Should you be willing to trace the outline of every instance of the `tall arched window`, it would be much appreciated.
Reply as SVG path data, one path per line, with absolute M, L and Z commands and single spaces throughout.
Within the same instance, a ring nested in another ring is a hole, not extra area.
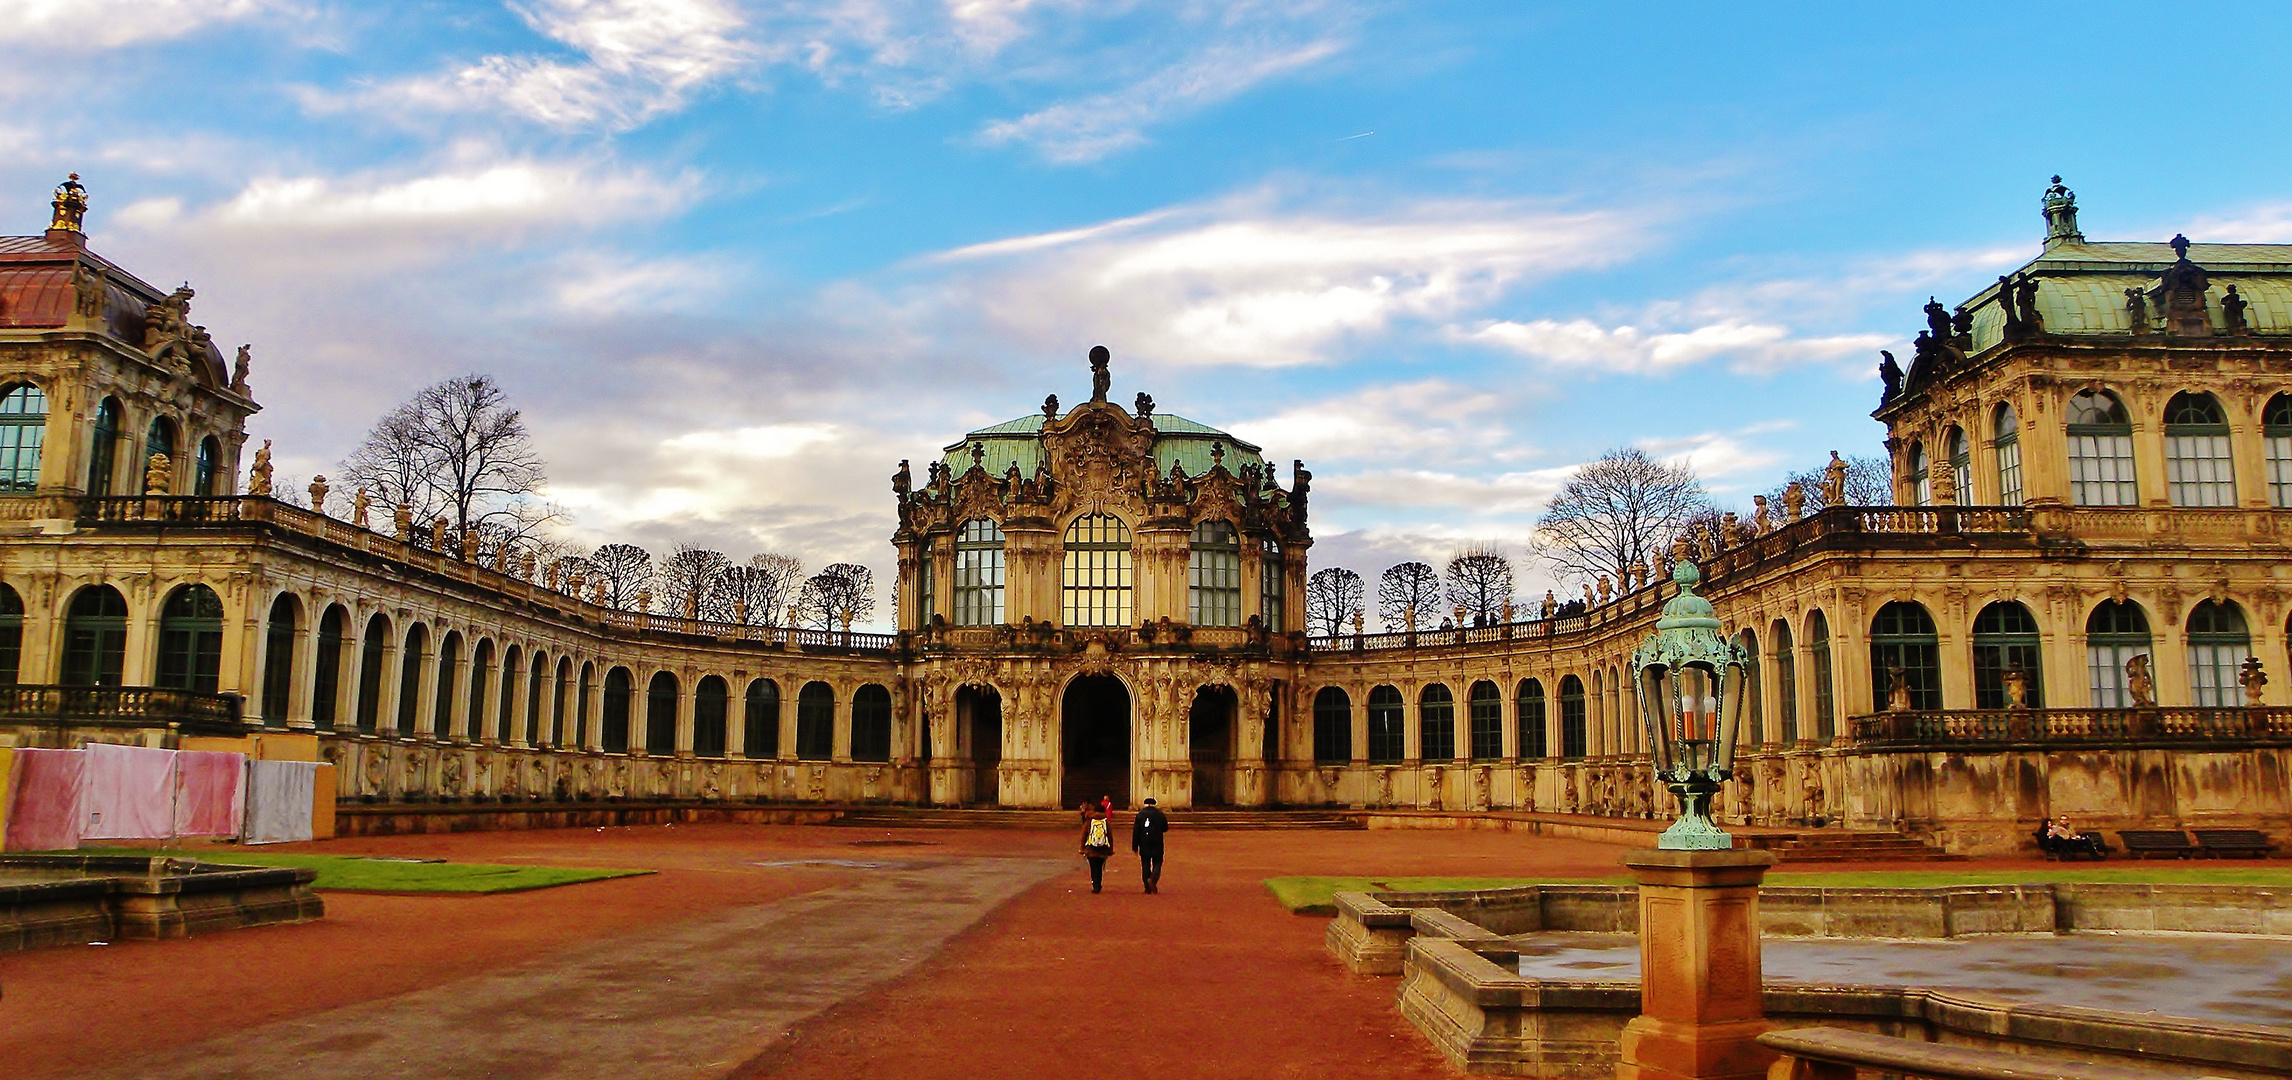
M 314 662 L 314 691 L 312 707 L 312 719 L 315 729 L 331 729 L 336 725 L 341 685 L 341 670 L 347 635 L 349 614 L 342 605 L 329 606 L 321 618 Z
M 121 434 L 121 407 L 117 399 L 107 397 L 98 406 L 93 428 L 87 489 L 89 496 L 101 497 L 113 495 L 116 453 Z
M 1962 428 L 1952 427 L 1945 433 L 1944 444 L 1952 474 L 1954 501 L 1959 504 L 1974 503 L 1972 484 L 1970 442 Z
M 568 736 L 578 738 L 578 730 L 568 730 L 577 726 L 577 721 L 569 724 L 567 716 L 568 706 L 574 675 L 570 658 L 561 656 L 558 662 L 552 693 L 552 703 L 550 725 L 550 744 L 559 747 L 571 746 L 579 748 L 578 741 L 567 743 Z
M 1387 685 L 1373 687 L 1367 702 L 1369 760 L 1371 764 L 1397 764 L 1405 759 L 1405 737 L 1404 700 L 1397 688 Z
M 1314 700 L 1314 759 L 1317 764 L 1343 764 L 1351 761 L 1351 709 L 1349 697 L 1343 689 L 1331 685 L 1318 691 Z
M 2208 600 L 2195 605 L 2188 620 L 2188 657 L 2190 681 L 2195 705 L 2201 707 L 2229 707 L 2243 705 L 2238 675 L 2241 662 L 2252 653 L 2247 623 L 2236 604 Z
M 1004 622 L 1005 542 L 999 524 L 991 520 L 979 519 L 965 522 L 957 535 L 954 550 L 954 624 L 960 626 L 993 626 Z
M 935 545 L 933 536 L 925 535 L 918 540 L 915 576 L 916 603 L 910 617 L 913 629 L 921 631 L 928 628 L 936 607 Z
M 2185 392 L 2175 395 L 2167 404 L 2164 427 L 2169 498 L 2176 507 L 2223 507 L 2237 504 L 2228 424 L 2218 401 L 2209 393 Z
M 484 740 L 487 733 L 487 696 L 493 685 L 492 677 L 494 646 L 490 639 L 481 639 L 473 650 L 468 685 L 467 715 L 468 735 L 472 741 Z M 621 749 L 626 751 L 625 741 Z
M 495 731 L 497 742 L 506 745 L 512 743 L 515 737 L 515 710 L 521 670 L 521 650 L 516 644 L 504 646 L 502 657 L 502 669 L 496 708 Z
M 1763 710 L 1765 689 L 1762 671 L 1766 658 L 1760 651 L 1758 639 L 1754 630 L 1746 626 L 1737 636 L 1736 641 L 1746 659 L 1745 676 L 1742 692 L 1743 709 L 1740 742 L 1745 745 L 1758 745 L 1770 741 L 1768 722 Z M 1643 725 L 1633 715 L 1637 710 L 1632 708 L 1618 717 L 1625 732 L 1637 733 Z M 1619 673 L 1619 689 L 1631 689 L 1636 704 L 1636 688 L 1629 686 L 1627 673 Z
M 1908 450 L 1909 485 L 1914 506 L 1927 506 L 1932 504 L 1932 491 L 1928 453 L 1923 443 L 1913 441 Z
M 171 478 L 183 472 L 176 445 L 174 422 L 163 416 L 153 419 L 148 429 L 143 453 L 137 464 L 136 474 L 139 478 L 150 457 L 154 455 L 162 455 L 168 459 L 171 467 Z M 140 493 L 144 487 L 138 478 L 130 487 Z M 172 491 L 160 491 L 155 494 L 172 494 Z
M 299 601 L 292 593 L 283 593 L 274 599 L 267 616 L 264 644 L 260 707 L 265 725 L 273 727 L 284 726 L 288 720 L 294 678 L 293 661 L 299 622 Z
M 1452 693 L 1444 684 L 1434 683 L 1426 685 L 1420 692 L 1419 712 L 1420 720 L 1420 758 L 1426 762 L 1448 762 L 1455 758 L 1455 725 Z
M 769 679 L 756 679 L 750 683 L 745 693 L 744 712 L 744 757 L 768 760 L 778 757 L 780 694 L 776 683 Z
M 1477 761 L 1497 760 L 1503 758 L 1501 692 L 1494 682 L 1480 681 L 1473 683 L 1468 692 L 1469 742 L 1470 757 Z
M 2263 409 L 2263 429 L 2272 507 L 2292 507 L 2292 394 L 2278 394 L 2270 400 Z
M 2000 503 L 2006 505 L 2021 505 L 2024 501 L 2022 475 L 2021 452 L 2018 442 L 2018 421 L 2012 405 L 2002 403 L 1995 409 L 1993 426 L 1994 436 L 1992 443 L 1998 477 Z
M 541 720 L 545 695 L 545 680 L 547 672 L 547 658 L 545 653 L 536 650 L 529 657 L 527 665 L 527 684 L 524 739 L 528 746 L 544 746 Z
M 1795 742 L 1799 736 L 1799 729 L 1796 698 L 1797 686 L 1796 669 L 1790 625 L 1787 621 L 1778 619 L 1772 624 L 1771 635 L 1774 646 L 1772 658 L 1777 706 L 1777 729 L 1773 734 L 1778 741 L 1785 743 Z
M 1223 521 L 1205 521 L 1196 524 L 1192 532 L 1189 557 L 1189 616 L 1193 625 L 1207 627 L 1233 627 L 1241 624 L 1240 549 L 1238 534 L 1230 523 Z
M 1837 728 L 1832 657 L 1830 652 L 1826 618 L 1820 610 L 1811 613 L 1808 623 L 1808 635 L 1815 714 L 1816 738 L 1826 744 L 1835 737 Z
M 401 663 L 401 680 L 398 698 L 397 735 L 410 738 L 416 733 L 420 700 L 420 682 L 427 650 L 427 632 L 424 624 L 414 623 L 407 632 Z
M 2129 601 L 2103 600 L 2090 614 L 2086 628 L 2089 680 L 2092 708 L 2129 708 L 2135 704 L 2129 685 L 2128 665 L 2136 658 L 2153 655 L 2150 628 L 2141 607 Z
M 726 756 L 728 737 L 728 686 L 722 678 L 711 674 L 698 681 L 695 690 L 695 724 L 693 742 L 694 754 L 699 757 L 718 758 Z
M 649 680 L 646 696 L 645 750 L 649 755 L 663 756 L 675 754 L 676 749 L 679 691 L 678 681 L 673 674 L 661 670 Z
M 359 677 L 357 687 L 355 721 L 358 731 L 372 733 L 378 730 L 385 664 L 392 634 L 390 622 L 386 616 L 376 613 L 366 626 L 361 644 Z
M 835 711 L 834 691 L 827 683 L 815 681 L 806 684 L 800 689 L 796 712 L 796 749 L 799 760 L 823 761 L 831 759 L 833 751 Z
M 584 661 L 580 667 L 577 695 L 575 699 L 575 718 L 573 724 L 573 745 L 585 749 L 592 744 L 592 731 L 588 726 L 592 721 L 591 706 L 594 683 L 594 664 Z M 601 741 L 601 721 L 600 729 L 595 733 Z
M 883 687 L 872 683 L 861 686 L 855 693 L 852 704 L 851 756 L 854 761 L 885 762 L 890 760 L 892 747 L 892 702 L 889 692 Z
M 463 639 L 461 633 L 450 631 L 444 635 L 438 653 L 433 701 L 433 731 L 438 739 L 453 739 L 458 733 L 453 711 L 459 664 Z
M 2008 673 L 2019 672 L 2025 682 L 2022 704 L 2032 708 L 2043 707 L 2041 647 L 2038 624 L 2025 605 L 2012 601 L 1998 601 L 1981 609 L 1973 624 L 1973 666 L 1977 709 L 2008 708 L 2012 703 L 2006 684 Z
M 1278 542 L 1265 538 L 1261 543 L 1259 572 L 1260 588 L 1260 614 L 1262 623 L 1269 632 L 1278 634 L 1284 631 L 1285 607 L 1285 572 Z
M 2132 430 L 2128 414 L 2116 396 L 2107 390 L 2087 390 L 2074 395 L 2068 403 L 2066 432 L 2069 445 L 2072 503 L 2082 506 L 2137 506 Z
M 30 384 L 15 384 L 0 391 L 0 493 L 31 493 L 37 490 L 48 410 L 46 398 L 41 388 Z
M 1538 760 L 1549 756 L 1547 732 L 1546 691 L 1539 680 L 1532 678 L 1520 681 L 1516 690 L 1516 735 L 1521 760 Z
M 1130 533 L 1124 522 L 1110 515 L 1095 514 L 1077 518 L 1065 531 L 1062 564 L 1062 619 L 1068 627 L 1128 626 L 1132 616 L 1132 558 Z
M 200 442 L 197 451 L 194 477 L 193 494 L 209 498 L 217 493 L 216 483 L 220 459 L 220 447 L 217 439 L 209 435 Z
M 1871 640 L 1873 711 L 1887 710 L 1896 667 L 1907 687 L 1909 708 L 1919 710 L 1940 710 L 1938 635 L 1933 621 L 1923 606 L 1911 601 L 1894 601 L 1882 607 L 1872 624 Z
M 625 753 L 629 750 L 632 700 L 633 696 L 633 679 L 627 668 L 615 666 L 607 672 L 603 686 L 601 726 L 600 737 L 603 750 L 608 753 Z
M 1561 758 L 1573 760 L 1585 757 L 1588 749 L 1587 715 L 1584 685 L 1578 676 L 1570 674 L 1563 677 L 1560 684 L 1560 716 Z
M 154 685 L 213 694 L 218 689 L 224 609 L 219 597 L 209 586 L 193 584 L 172 591 L 162 609 L 157 671 Z
M 9 586 L 0 583 L 0 685 L 16 685 L 19 681 L 19 671 L 21 660 L 21 644 L 24 609 L 20 596 Z
M 126 636 L 127 609 L 124 599 L 115 588 L 100 585 L 84 589 L 75 596 L 67 610 L 62 682 L 67 685 L 92 686 L 121 686 Z

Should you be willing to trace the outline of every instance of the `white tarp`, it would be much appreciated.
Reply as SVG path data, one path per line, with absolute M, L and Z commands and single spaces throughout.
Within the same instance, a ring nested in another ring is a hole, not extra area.
M 249 777 L 246 792 L 246 824 L 243 836 L 246 844 L 261 844 L 313 840 L 313 813 L 318 762 L 254 760 L 248 763 Z
M 169 838 L 175 834 L 176 751 L 90 742 L 83 748 L 86 758 L 81 800 L 84 839 L 120 839 Z

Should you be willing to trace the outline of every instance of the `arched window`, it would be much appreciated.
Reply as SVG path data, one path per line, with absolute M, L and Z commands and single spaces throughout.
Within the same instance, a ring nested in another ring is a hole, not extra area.
M 776 683 L 769 679 L 756 679 L 750 683 L 745 693 L 744 714 L 744 757 L 768 760 L 778 757 L 780 694 Z
M 1192 533 L 1189 558 L 1189 616 L 1193 625 L 1207 627 L 1233 627 L 1241 624 L 1240 549 L 1238 534 L 1230 523 L 1223 521 L 1205 521 L 1196 524 Z
M 663 756 L 674 754 L 676 750 L 679 692 L 678 679 L 668 671 L 656 672 L 649 682 L 646 697 L 645 751 L 650 755 Z
M 1469 742 L 1470 758 L 1483 762 L 1503 758 L 1501 692 L 1494 682 L 1480 681 L 1473 684 L 1468 691 Z
M 216 483 L 220 459 L 220 447 L 217 439 L 209 435 L 200 442 L 197 452 L 194 479 L 193 494 L 209 498 L 217 494 Z
M 454 719 L 453 707 L 463 636 L 458 632 L 448 632 L 442 639 L 437 659 L 435 685 L 433 697 L 433 731 L 438 739 L 451 739 L 456 737 L 458 729 Z
M 385 663 L 392 633 L 389 618 L 377 612 L 366 626 L 362 641 L 355 718 L 357 730 L 372 733 L 378 730 Z
M 892 701 L 888 690 L 877 684 L 868 684 L 860 687 L 855 693 L 852 704 L 851 756 L 854 761 L 885 762 L 890 760 L 892 747 Z
M 1546 725 L 1546 692 L 1539 680 L 1531 678 L 1520 682 L 1516 690 L 1516 734 L 1520 757 L 1524 760 L 1539 760 L 1549 755 Z
M 1421 689 L 1419 706 L 1421 759 L 1426 762 L 1447 762 L 1455 758 L 1455 743 L 1453 695 L 1444 684 L 1432 683 Z
M 614 667 L 607 672 L 604 682 L 602 699 L 601 736 L 602 749 L 608 753 L 625 753 L 629 750 L 633 679 L 627 668 Z
M 1332 686 L 1318 690 L 1314 700 L 1314 759 L 1317 764 L 1343 764 L 1351 761 L 1351 707 L 1349 697 L 1343 689 Z
M 2219 402 L 2208 393 L 2185 392 L 2175 395 L 2167 404 L 2164 425 L 2169 498 L 2176 507 L 2223 507 L 2237 504 L 2229 428 Z
M 2069 445 L 2072 503 L 2082 506 L 2137 506 L 2137 498 L 2131 424 L 2122 403 L 2111 392 L 2087 390 L 2074 395 L 2068 403 L 2066 432 Z
M 1004 622 L 1005 551 L 1003 534 L 998 522 L 978 519 L 965 522 L 957 535 L 954 551 L 955 626 L 994 626 Z
M 528 746 L 543 746 L 541 721 L 545 692 L 544 682 L 547 672 L 547 658 L 545 653 L 536 651 L 529 656 L 528 665 L 524 740 Z
M 89 496 L 103 497 L 114 493 L 115 460 L 121 433 L 121 406 L 116 399 L 107 397 L 98 406 L 93 428 L 87 489 Z
M 814 681 L 807 684 L 800 689 L 796 712 L 796 747 L 798 760 L 825 761 L 831 759 L 833 752 L 835 709 L 834 692 L 827 683 Z
M 490 639 L 481 639 L 473 650 L 468 687 L 467 714 L 468 736 L 473 741 L 483 740 L 486 735 L 486 705 L 488 693 L 492 686 L 492 666 L 494 647 Z M 621 749 L 626 751 L 625 741 Z
M 2089 678 L 2092 706 L 2098 708 L 2129 708 L 2136 704 L 2129 688 L 2130 678 L 2129 666 L 2136 657 L 2150 657 L 2152 652 L 2150 627 L 2141 608 L 2135 603 L 2106 600 L 2096 606 L 2089 617 L 2086 629 Z
M 1269 632 L 1277 634 L 1284 632 L 1285 604 L 1285 571 L 1278 543 L 1270 538 L 1261 541 L 1260 562 L 1260 614 L 1263 625 Z
M 2001 403 L 1995 411 L 1993 425 L 1994 437 L 1992 443 L 1998 477 L 2000 503 L 2006 505 L 2021 505 L 2024 501 L 2022 477 L 2021 453 L 2018 441 L 2018 421 L 2012 405 Z
M 336 724 L 341 684 L 341 669 L 348 628 L 349 612 L 338 604 L 329 607 L 321 618 L 314 662 L 314 689 L 312 716 L 314 728 L 331 730 Z
M 722 678 L 712 675 L 702 678 L 695 686 L 695 722 L 693 742 L 694 754 L 699 757 L 718 758 L 726 756 L 728 736 L 728 686 Z
M 1405 759 L 1405 737 L 1404 700 L 1398 689 L 1387 684 L 1372 688 L 1367 704 L 1369 760 L 1371 764 L 1397 764 Z
M 495 736 L 498 742 L 505 745 L 510 744 L 515 736 L 515 710 L 521 666 L 521 650 L 514 644 L 503 647 L 502 668 L 496 709 Z
M 2199 707 L 2230 707 L 2243 705 L 2243 699 L 2238 677 L 2240 664 L 2252 652 L 2247 625 L 2237 605 L 2208 599 L 2196 605 L 2188 620 L 2188 658 L 2190 679 L 2195 705 Z
M 1740 742 L 1745 745 L 1759 745 L 1770 741 L 1766 718 L 1763 709 L 1762 667 L 1764 660 L 1755 631 L 1747 627 L 1737 635 L 1737 643 L 1741 648 L 1746 661 L 1744 685 L 1742 691 L 1743 706 Z M 1636 717 L 1628 713 L 1621 718 L 1626 731 L 1637 733 L 1641 726 Z M 1619 683 L 1632 691 L 1636 703 L 1636 688 L 1629 687 L 1628 680 L 1619 672 Z
M 156 686 L 213 693 L 218 690 L 223 616 L 223 608 L 219 596 L 208 586 L 195 584 L 181 587 L 173 591 L 162 608 Z
M 2278 394 L 2267 403 L 2263 412 L 2263 428 L 2272 505 L 2279 508 L 2292 507 L 2292 394 Z
M 38 487 L 48 408 L 44 393 L 40 387 L 29 384 L 15 384 L 0 391 L 0 493 L 34 493 Z
M 1975 502 L 1972 489 L 1970 443 L 1963 429 L 1953 426 L 1946 432 L 1944 443 L 1952 472 L 1954 500 L 1957 504 L 1970 504 Z
M 1808 634 L 1816 727 L 1815 738 L 1826 744 L 1835 737 L 1837 728 L 1832 657 L 1829 648 L 1826 616 L 1819 610 L 1811 613 L 1808 623 Z
M 1797 692 L 1796 668 L 1790 625 L 1786 620 L 1775 620 L 1770 634 L 1775 646 L 1772 656 L 1777 706 L 1777 729 L 1774 733 L 1777 740 L 1784 743 L 1795 742 L 1799 736 L 1799 729 L 1796 696 Z
M 578 739 L 578 731 L 568 729 L 577 727 L 578 721 L 569 724 L 567 717 L 568 706 L 574 675 L 570 658 L 560 656 L 553 686 L 550 731 L 550 741 L 552 746 L 580 748 L 578 741 L 567 743 L 568 735 Z
M 592 692 L 594 681 L 594 664 L 585 661 L 580 668 L 578 690 L 575 702 L 574 745 L 586 750 L 591 744 L 591 732 L 587 726 L 592 722 L 591 713 Z M 596 734 L 601 741 L 602 734 L 600 721 L 600 729 Z
M 140 477 L 151 456 L 162 455 L 168 459 L 171 467 L 171 479 L 182 471 L 175 440 L 175 427 L 172 421 L 163 416 L 154 418 L 148 429 L 143 455 L 137 462 L 136 474 L 138 478 L 131 486 L 136 492 L 144 491 Z M 150 492 L 165 495 L 173 491 Z
M 1871 651 L 1872 662 L 1873 712 L 1888 709 L 1894 669 L 1898 668 L 1908 690 L 1908 707 L 1917 710 L 1940 710 L 1938 636 L 1934 623 L 1923 606 L 1911 601 L 1894 601 L 1882 607 L 1872 624 Z
M 1927 506 L 1932 504 L 1932 492 L 1928 454 L 1922 442 L 1913 441 L 1908 450 L 1909 485 L 1912 495 L 1912 506 Z
M 24 609 L 20 596 L 10 587 L 0 583 L 0 685 L 16 685 L 19 681 L 21 657 L 21 644 Z
M 423 624 L 414 623 L 407 632 L 401 663 L 401 682 L 398 699 L 397 733 L 402 737 L 412 737 L 416 732 L 420 700 L 420 683 L 427 647 L 427 632 Z
M 1074 627 L 1128 626 L 1132 616 L 1132 555 L 1129 529 L 1122 521 L 1110 515 L 1094 514 L 1078 518 L 1065 530 L 1062 566 L 1062 617 L 1065 624 Z
M 2038 624 L 2025 605 L 2012 601 L 1998 601 L 1981 609 L 1973 624 L 1973 666 L 1977 709 L 2000 709 L 2014 705 L 2007 687 L 2009 673 L 2020 672 L 2024 687 L 2021 704 L 2032 708 L 2043 707 L 2041 647 Z
M 283 593 L 275 598 L 268 613 L 264 641 L 261 707 L 264 724 L 273 727 L 285 726 L 289 717 L 294 679 L 293 661 L 299 622 L 299 601 L 292 593 Z
M 1565 675 L 1560 684 L 1560 712 L 1561 758 L 1573 760 L 1585 757 L 1588 749 L 1586 700 L 1583 682 L 1575 674 Z
M 121 593 L 109 586 L 92 586 L 75 595 L 67 611 L 62 682 L 67 685 L 92 686 L 121 686 L 126 636 L 127 607 Z

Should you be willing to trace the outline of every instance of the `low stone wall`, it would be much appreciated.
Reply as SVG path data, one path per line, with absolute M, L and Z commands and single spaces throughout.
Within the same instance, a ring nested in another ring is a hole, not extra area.
M 842 806 L 785 806 L 708 802 L 611 802 L 518 804 L 340 805 L 335 815 L 337 837 L 461 832 L 707 823 L 772 824 L 821 824 L 835 819 L 851 808 Z
M 157 940 L 243 927 L 307 921 L 323 916 L 323 902 L 310 887 L 316 872 L 303 868 L 230 866 L 163 857 L 80 855 L 0 855 L 0 871 L 59 876 L 50 880 L 0 886 L 0 952 L 101 940 Z

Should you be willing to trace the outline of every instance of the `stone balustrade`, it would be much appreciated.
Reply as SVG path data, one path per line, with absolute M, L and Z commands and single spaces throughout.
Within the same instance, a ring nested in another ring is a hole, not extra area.
M 1862 1071 L 1929 1080 L 2160 1080 L 2201 1075 L 2192 1071 L 2142 1068 L 2039 1057 L 2027 1054 L 1970 1048 L 1828 1027 L 1811 1027 L 1763 1034 L 1757 1042 L 1782 1055 L 1768 1072 L 1768 1080 L 1854 1080 Z

